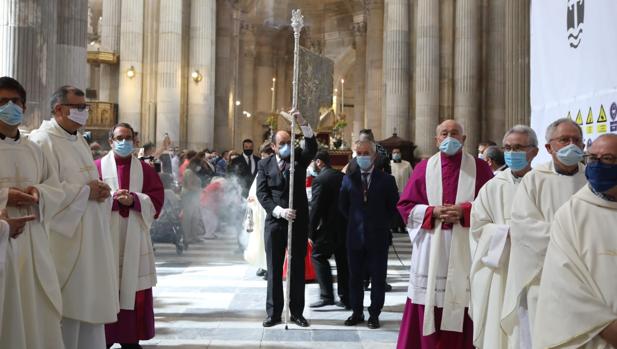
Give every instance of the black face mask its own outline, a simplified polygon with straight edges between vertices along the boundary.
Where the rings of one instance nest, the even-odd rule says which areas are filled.
[[[247,156],[251,156],[253,154],[253,150],[251,149],[246,149],[242,152]]]

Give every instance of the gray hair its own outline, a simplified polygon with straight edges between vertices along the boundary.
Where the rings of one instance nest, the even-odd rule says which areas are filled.
[[[53,114],[56,105],[66,103],[68,102],[67,97],[70,91],[75,95],[80,97],[85,96],[84,92],[78,88],[70,85],[64,85],[57,89],[52,95],[50,99],[50,109]]]
[[[497,146],[490,146],[486,148],[485,153],[485,158],[490,159],[494,162],[501,166],[505,164],[504,155],[503,151]]]
[[[366,140],[359,140],[355,142],[356,149],[360,146],[365,145],[369,145],[369,148],[371,155],[375,155],[377,151],[376,148],[376,143],[372,141]]]
[[[546,138],[546,142],[549,143],[559,125],[566,123],[569,123],[575,126],[579,132],[582,141],[583,137],[583,132],[581,127],[575,122],[569,118],[560,118],[551,123],[547,128],[545,138]]]
[[[448,121],[453,121],[457,124],[460,129],[462,135],[466,134],[465,133],[465,129],[463,124],[456,120],[452,119],[447,119],[437,125],[435,131],[437,136],[438,135],[440,134],[440,129],[443,124]]]
[[[530,145],[531,145],[537,148],[538,146],[538,139],[535,131],[530,127],[525,125],[520,125],[520,124],[514,126],[508,130],[504,136],[502,141],[502,145],[505,144],[505,141],[508,136],[514,133],[527,135]]]

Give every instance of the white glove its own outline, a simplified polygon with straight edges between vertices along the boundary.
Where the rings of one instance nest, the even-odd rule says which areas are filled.
[[[278,218],[287,219],[285,220],[291,221],[295,220],[296,216],[296,210],[285,208],[287,209],[282,208],[279,206],[277,206],[274,211],[274,215]]]

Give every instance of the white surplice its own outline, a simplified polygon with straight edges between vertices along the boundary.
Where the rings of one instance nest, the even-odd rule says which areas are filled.
[[[564,348],[607,349],[612,348],[598,335],[606,326],[617,319],[617,235],[614,230],[617,225],[617,203],[601,199],[586,186],[558,210],[551,226],[550,239],[540,287],[534,334],[534,348]]]
[[[0,348],[26,348],[26,337],[22,311],[21,297],[19,293],[19,280],[17,276],[15,253],[10,242],[10,232],[8,223],[4,221],[0,220]],[[0,188],[0,209],[5,209],[8,198],[8,188]]]
[[[549,230],[556,211],[579,190],[584,186],[586,182],[584,165],[580,165],[577,173],[571,176],[561,175],[556,172],[552,161],[535,168],[524,177],[515,195],[512,207],[512,218],[510,226],[511,250],[501,323],[504,330],[511,337],[518,328],[521,337],[520,348],[529,348],[531,344],[531,336],[530,332],[534,321],[538,288],[545,256],[549,241]]]
[[[14,302],[21,305],[21,313],[26,331],[25,346],[4,345],[5,337],[4,332],[0,338],[0,348],[26,348],[31,349],[64,348],[60,326],[62,307],[62,299],[57,275],[50,249],[47,228],[52,219],[61,208],[65,195],[59,188],[59,183],[53,168],[49,166],[39,147],[22,136],[17,141],[7,138],[0,141],[0,156],[4,164],[0,167],[0,188],[14,187],[23,190],[32,185],[37,188],[40,196],[38,205],[25,208],[7,207],[8,215],[13,218],[33,214],[37,215],[37,219],[26,224],[24,231],[19,237],[10,240],[8,259],[13,261],[18,283],[15,287],[6,287],[5,306]],[[3,333],[6,328],[6,321],[17,322],[19,317],[8,317],[9,308],[4,307],[3,312]]]
[[[520,179],[516,179],[509,168],[499,173],[481,188],[471,210],[470,242],[472,249],[472,263],[470,275],[471,293],[471,299],[469,313],[474,325],[474,346],[478,348],[493,349],[508,349],[508,335],[502,330],[500,325],[501,313],[506,284],[510,247],[508,236],[511,216],[511,207]],[[515,335],[510,340],[510,348],[517,348],[518,339]]]
[[[440,221],[436,221],[436,228],[431,231],[423,230],[422,226],[427,208],[431,206],[442,206],[443,196],[441,165],[441,155],[438,153],[429,159],[426,170],[426,189],[429,205],[416,205],[409,214],[407,228],[413,247],[411,262],[408,296],[414,304],[420,304],[425,305],[423,328],[423,335],[427,336],[436,332],[433,307],[443,308],[442,320],[440,330],[462,332],[465,309],[469,303],[469,283],[470,255],[468,237],[468,229],[456,223],[451,230],[443,230]],[[456,203],[472,202],[475,194],[476,174],[476,164],[474,158],[468,154],[464,153],[462,159],[457,190]]]
[[[256,194],[256,186],[257,178],[255,178],[249,191],[248,198],[248,209],[252,210],[253,227],[253,231],[249,233],[249,240],[248,245],[244,253],[244,259],[251,265],[264,270],[267,270],[267,265],[265,249],[264,234],[266,212],[257,199]]]
[[[398,163],[392,160],[391,163],[391,167],[392,175],[395,179],[396,183],[399,193],[403,192],[411,176],[413,170],[411,165],[408,161],[402,160]]]
[[[140,202],[141,212],[130,209],[128,218],[121,217],[119,211],[111,212],[111,233],[114,244],[115,261],[119,266],[120,308],[127,310],[135,310],[135,292],[155,287],[157,281],[154,254],[150,236],[150,228],[155,218],[156,211],[151,199],[147,194],[142,193],[143,187],[143,169],[140,161],[136,157],[131,158],[129,191],[137,195]],[[112,188],[112,194],[119,190],[116,161],[113,152],[109,152],[101,161],[102,179]]]
[[[65,131],[53,119],[42,123],[41,127],[30,134],[30,139],[39,144],[50,166],[54,167],[66,198],[62,204],[63,209],[50,221],[50,246],[57,270],[63,297],[63,316],[72,319],[95,324],[115,323],[119,310],[117,278],[109,224],[111,213],[111,199],[101,203],[88,199],[90,190],[87,184],[94,180],[98,180],[98,172],[87,144],[80,134],[71,135]]]

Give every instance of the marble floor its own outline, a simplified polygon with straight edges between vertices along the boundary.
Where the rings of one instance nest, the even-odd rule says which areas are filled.
[[[387,293],[385,306],[381,317],[382,329],[369,330],[365,324],[354,327],[344,327],[343,322],[351,313],[335,306],[316,309],[309,309],[308,304],[318,299],[319,289],[317,283],[307,284],[307,305],[304,314],[311,324],[310,328],[301,328],[291,324],[287,331],[283,325],[265,329],[260,325],[265,316],[266,281],[255,275],[257,269],[244,263],[233,236],[221,236],[216,240],[209,240],[202,244],[194,245],[182,255],[176,255],[174,246],[170,244],[155,244],[158,276],[158,284],[154,291],[155,301],[156,337],[141,344],[146,348],[347,348],[395,348],[406,292],[410,254],[410,244],[407,236],[397,234],[394,239],[396,249],[405,266],[403,266],[391,247],[388,272],[388,281],[393,287],[393,292]],[[365,306],[369,304],[369,291],[365,297]]]

